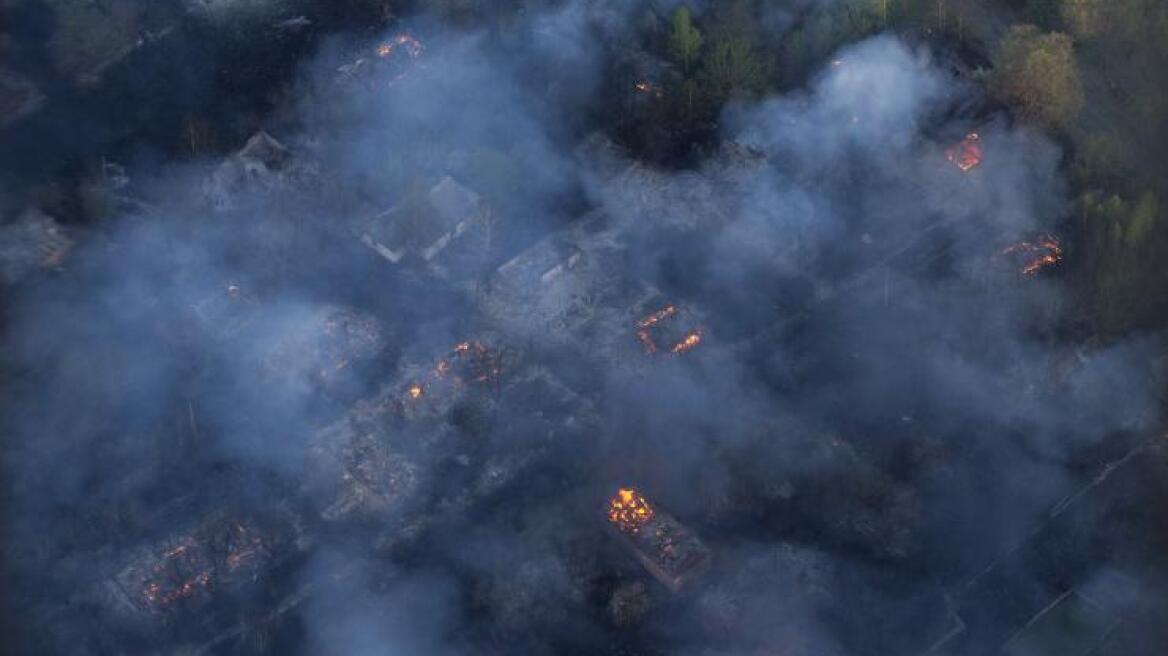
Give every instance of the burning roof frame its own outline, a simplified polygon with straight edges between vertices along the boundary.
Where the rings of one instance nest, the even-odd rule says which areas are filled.
[[[343,520],[349,518],[396,516],[405,523],[418,509],[429,481],[421,464],[442,456],[448,445],[458,442],[446,420],[456,405],[469,400],[490,409],[509,380],[512,367],[519,367],[520,358],[515,350],[487,337],[460,342],[427,365],[406,365],[373,396],[358,402],[343,416],[317,433],[309,447],[309,461],[318,474],[307,485],[333,498],[321,512],[325,520]],[[377,482],[392,483],[391,489],[383,489]]]
[[[290,559],[300,554],[308,543],[302,536],[298,517],[283,506],[262,515],[224,510],[214,512],[178,531],[135,549],[99,587],[99,594],[108,610],[140,627],[149,627],[168,623],[176,618],[199,613],[223,594],[233,594],[264,579]]]
[[[707,572],[712,565],[713,553],[697,534],[656,502],[649,503],[635,488],[621,488],[605,507],[603,519],[609,533],[657,580],[673,593],[678,593]],[[623,526],[612,517],[613,503],[628,491],[649,509],[647,518],[642,515],[633,526]]]

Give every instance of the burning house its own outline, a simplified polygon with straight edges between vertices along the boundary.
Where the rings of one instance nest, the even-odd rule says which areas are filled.
[[[704,330],[697,326],[690,312],[683,312],[679,306],[673,303],[667,303],[635,321],[635,333],[637,340],[648,354],[659,355],[681,355],[694,349],[702,342]]]
[[[618,231],[605,226],[602,215],[595,215],[569,228],[549,236],[500,266],[492,278],[488,293],[479,304],[487,318],[502,331],[515,335],[522,335],[545,347],[580,349],[603,354],[604,361],[638,369],[648,363],[643,354],[664,358],[688,353],[709,339],[703,313],[690,303],[673,302],[651,284],[618,273],[629,269],[628,252]]]
[[[359,221],[355,228],[361,243],[392,264],[412,262],[443,270],[438,257],[464,245],[471,234],[485,228],[490,219],[490,208],[481,196],[446,176],[430,189],[422,201],[401,204],[371,218]]]
[[[465,393],[487,392],[496,393],[500,390],[505,376],[512,365],[513,353],[508,349],[477,340],[467,340],[454,345],[446,355],[437,359],[429,369],[409,364],[402,369],[405,382],[399,384],[402,416],[411,419],[429,415],[441,415],[449,411],[453,404]]]
[[[1056,267],[1060,264],[1063,258],[1063,248],[1058,238],[1050,233],[1039,233],[1003,248],[998,254],[998,258],[1021,277],[1031,277]]]
[[[984,153],[981,137],[977,132],[971,132],[963,140],[946,149],[944,153],[946,159],[963,172],[968,172],[981,164]]]
[[[642,494],[633,488],[620,488],[606,506],[606,516],[611,531],[653,576],[672,591],[677,592],[706,571],[710,564],[711,552],[697,536],[672,515],[646,500]]]
[[[326,520],[380,516],[402,517],[404,511],[416,508],[426,468],[419,464],[445,455],[444,450],[455,438],[456,429],[448,421],[455,406],[476,393],[496,393],[504,379],[504,357],[502,351],[479,341],[464,341],[453,346],[449,353],[427,366],[403,365],[396,376],[375,395],[356,403],[347,414],[315,435],[309,448],[310,486],[316,490],[314,496],[327,500],[321,512]]]
[[[597,414],[591,403],[562,384],[545,367],[523,367],[496,354],[503,352],[481,342],[461,342],[429,369],[406,365],[379,393],[355,404],[345,416],[315,434],[309,446],[304,487],[317,502],[322,520],[376,526],[378,548],[390,550],[408,545],[436,523],[450,521],[499,494],[554,454],[556,445],[598,430]],[[506,440],[489,446],[482,442],[494,433],[485,429],[506,416]],[[436,469],[447,473],[441,482],[430,477]]]
[[[391,86],[407,76],[425,52],[425,45],[417,38],[406,31],[395,35],[362,52],[347,64],[338,68],[336,82],[343,84],[361,83],[370,90],[374,90],[379,86]]]
[[[182,531],[137,550],[114,575],[104,582],[101,593],[107,609],[132,624],[151,626],[202,611],[222,596],[241,597],[248,588],[261,585],[270,573],[306,546],[296,518],[290,512],[280,511],[264,517],[218,512],[187,531]]]

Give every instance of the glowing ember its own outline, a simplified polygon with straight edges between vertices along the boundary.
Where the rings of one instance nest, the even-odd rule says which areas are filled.
[[[980,164],[984,155],[979,133],[970,133],[960,142],[945,151],[945,157],[963,172],[968,172]]]
[[[420,400],[423,396],[424,392],[422,385],[416,383],[409,386],[407,390],[407,393],[410,399],[414,401]]]
[[[410,382],[402,392],[409,402],[420,403],[424,398],[443,399],[450,390],[462,389],[470,384],[498,384],[502,377],[504,369],[503,364],[504,353],[477,341],[465,341],[455,345],[447,356],[439,359],[424,380]]]
[[[637,321],[636,337],[648,353],[653,354],[662,351],[662,347],[658,343],[658,337],[654,337],[654,331],[660,328],[668,320],[678,315],[679,311],[677,305],[669,304]],[[697,328],[686,333],[678,340],[665,350],[672,355],[679,355],[694,349],[702,340],[702,331]]]
[[[621,488],[614,497],[610,500],[607,515],[609,520],[619,529],[625,532],[635,533],[654,517],[654,512],[643,496],[633,489],[629,488]]]
[[[702,334],[701,330],[694,330],[689,333],[671,349],[671,353],[675,354],[679,354],[687,352],[700,344],[702,338]]]
[[[1040,233],[1033,238],[1013,244],[1002,250],[1000,254],[1018,262],[1018,272],[1024,276],[1033,276],[1043,270],[1054,266],[1061,262],[1063,255],[1063,250],[1057,238],[1047,233]]]
[[[638,328],[645,329],[650,328],[659,324],[666,319],[675,315],[678,311],[675,305],[670,304],[640,320],[637,324]]]
[[[169,546],[145,556],[118,577],[125,590],[135,590],[140,604],[151,611],[165,611],[188,602],[193,603],[215,592],[218,588],[236,581],[251,579],[265,567],[272,554],[266,538],[257,528],[236,520],[212,522],[190,534],[172,541]]]
[[[149,605],[160,608],[166,608],[181,600],[191,597],[197,592],[208,587],[212,579],[213,564],[193,538],[186,538],[179,544],[163,553],[159,562],[151,569],[149,577],[142,588],[143,598]]]
[[[227,555],[225,561],[230,570],[234,570],[248,564],[263,555],[264,544],[262,539],[258,533],[241,523],[236,523],[230,534]]]
[[[384,59],[392,57],[399,52],[403,52],[411,59],[417,59],[424,51],[424,46],[418,39],[407,33],[403,33],[394,37],[389,41],[379,44],[377,48],[377,55]]]

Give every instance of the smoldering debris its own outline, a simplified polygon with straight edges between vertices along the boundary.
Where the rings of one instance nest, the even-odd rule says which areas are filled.
[[[642,161],[595,118],[607,75],[629,61],[636,3],[566,3],[516,14],[496,32],[460,30],[431,17],[322,47],[277,110],[224,154],[134,171],[119,186],[144,201],[77,235],[36,211],[7,218],[0,239],[11,315],[2,351],[14,402],[5,406],[4,468],[13,483],[4,577],[26,623],[15,643],[35,653],[68,653],[88,638],[108,652],[754,654],[991,653],[1049,643],[1053,617],[1087,615],[1093,640],[1146,641],[1147,626],[1122,622],[1156,606],[1145,591],[1107,573],[1141,568],[1131,536],[1100,538],[1066,529],[1069,507],[1093,522],[1124,497],[1116,489],[1164,467],[1162,441],[1146,442],[1158,419],[1145,342],[1082,346],[1068,341],[1061,264],[1079,255],[1057,238],[1067,203],[1055,144],[996,115],[954,118],[952,109],[980,102],[968,80],[950,80],[944,60],[889,34],[835,52],[803,90],[728,104],[715,142],[681,171]],[[647,66],[646,103],[676,102],[657,87],[670,66]],[[298,16],[253,3],[264,24],[305,30]],[[199,3],[205,20],[221,21],[249,3]]]
[[[17,217],[15,221],[0,228],[0,273],[5,284],[12,284],[38,270],[51,270],[62,266],[74,243],[64,228],[51,217],[38,210],[30,208]]]

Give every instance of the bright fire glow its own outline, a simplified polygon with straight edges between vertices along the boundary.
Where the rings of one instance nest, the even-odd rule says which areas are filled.
[[[654,512],[643,496],[634,489],[630,488],[621,488],[609,502],[607,515],[609,520],[619,529],[626,532],[636,532],[644,525],[652,519]]]
[[[145,603],[155,609],[166,609],[203,591],[213,592],[224,577],[240,570],[256,567],[267,557],[267,548],[263,538],[257,530],[242,522],[235,521],[210,535],[189,535],[182,538],[178,543],[161,553],[145,573],[140,592]]]
[[[675,305],[670,304],[640,320],[637,324],[638,328],[646,329],[655,326],[670,317],[676,314],[678,310]]]
[[[407,393],[410,399],[415,401],[419,400],[423,397],[424,391],[422,385],[415,383],[409,386]]]
[[[983,152],[979,133],[970,133],[961,141],[945,151],[945,157],[962,171],[967,172],[978,166],[982,162]]]
[[[418,39],[407,33],[402,33],[385,42],[378,45],[377,50],[377,55],[383,59],[392,57],[399,52],[403,52],[411,59],[417,59],[424,51],[424,46]]]
[[[208,587],[211,581],[212,575],[210,564],[193,539],[187,538],[182,543],[163,553],[161,561],[152,568],[151,577],[143,586],[142,593],[146,602],[155,607],[164,608],[194,595],[197,591]]]
[[[1042,233],[1031,239],[1022,241],[1009,246],[1001,251],[1001,255],[1015,257],[1021,261],[1019,273],[1024,276],[1032,276],[1047,268],[1057,265],[1063,259],[1063,250],[1057,238],[1047,233]]]
[[[670,353],[677,354],[681,354],[691,350],[701,343],[702,333],[700,329],[692,331],[686,335],[683,339],[673,346]]]
[[[503,361],[501,353],[478,341],[464,341],[455,345],[446,357],[439,358],[425,380],[412,382],[405,388],[404,395],[410,401],[419,402],[431,392],[435,393],[431,398],[442,398],[443,390],[460,389],[469,383],[498,384],[503,374]]]
[[[662,351],[653,335],[653,330],[667,320],[677,315],[679,311],[676,305],[669,304],[637,321],[636,337],[648,353],[653,354]],[[666,349],[669,354],[678,355],[688,352],[700,344],[702,340],[702,329],[694,329],[685,334],[680,340]]]

